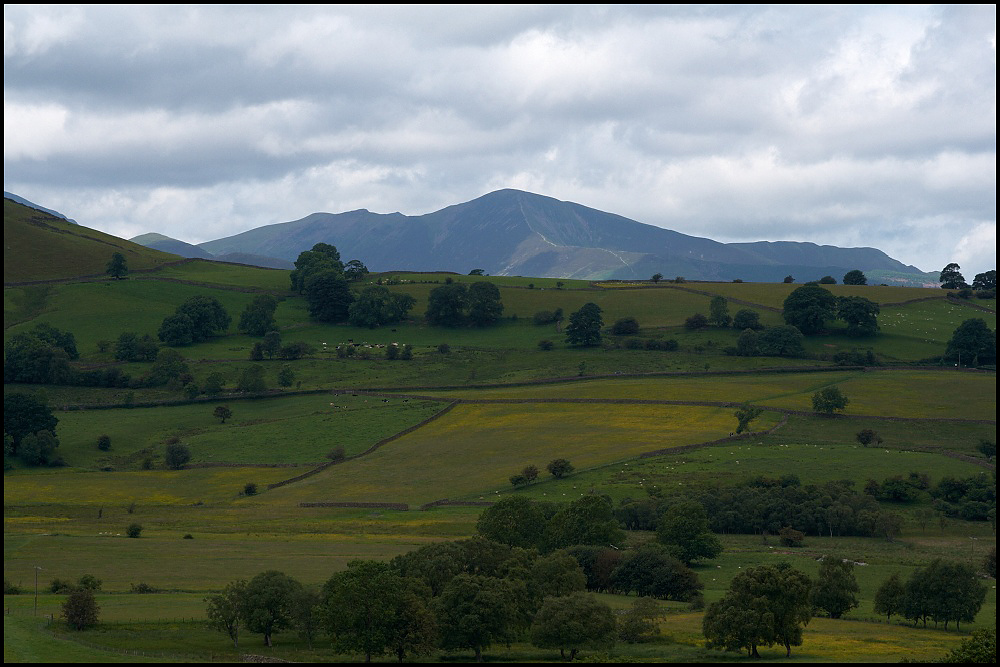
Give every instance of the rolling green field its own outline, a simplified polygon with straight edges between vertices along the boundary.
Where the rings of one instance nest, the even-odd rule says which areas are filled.
[[[319,585],[354,559],[388,559],[432,542],[470,537],[483,506],[467,505],[515,494],[559,503],[596,492],[620,500],[701,491],[794,472],[804,485],[849,479],[855,486],[913,472],[939,479],[992,473],[993,464],[977,451],[981,440],[996,441],[996,379],[994,370],[958,371],[937,362],[954,328],[972,316],[995,328],[995,300],[992,314],[941,299],[941,289],[829,286],[834,295],[861,295],[883,304],[879,337],[851,340],[836,330],[806,340],[807,359],[728,356],[740,332],[727,329],[686,330],[682,324],[694,312],[707,313],[712,294],[728,297],[730,314],[750,304],[778,309],[795,285],[696,283],[635,287],[555,279],[395,273],[368,276],[417,298],[410,320],[375,330],[310,322],[304,299],[288,290],[288,272],[194,261],[168,265],[134,280],[65,283],[5,289],[5,339],[43,322],[74,333],[86,368],[113,363],[96,345],[125,331],[155,334],[161,320],[191,295],[216,297],[234,318],[228,334],[181,350],[196,384],[221,371],[227,387],[217,399],[184,400],[176,387],[135,387],[111,389],[5,384],[5,393],[32,391],[56,408],[63,467],[28,468],[16,461],[4,479],[4,577],[30,593],[36,569],[43,590],[53,578],[74,579],[87,572],[103,580],[101,626],[80,634],[42,617],[57,614],[63,597],[43,591],[35,618],[33,594],[5,595],[5,662],[198,661],[239,659],[230,642],[204,625],[204,596],[235,580],[278,568],[308,585]],[[928,496],[910,503],[888,505],[905,519],[897,540],[808,536],[802,549],[782,548],[774,537],[723,534],[724,554],[696,566],[708,603],[720,598],[740,569],[784,559],[814,577],[823,554],[856,560],[862,605],[839,620],[813,618],[791,660],[798,662],[883,662],[940,657],[975,628],[995,625],[995,581],[976,620],[957,631],[882,622],[871,609],[876,587],[894,571],[904,576],[938,556],[978,565],[996,539],[989,523],[950,519],[921,527],[916,515],[932,506]],[[307,341],[315,351],[296,362],[262,361],[269,392],[242,396],[232,389],[256,339],[235,332],[239,314],[259,290],[281,296],[276,316],[284,342]],[[432,328],[421,320],[429,292],[447,279],[465,283],[487,279],[500,286],[505,318],[493,327]],[[607,659],[660,662],[732,661],[744,658],[703,648],[701,611],[667,601],[659,641],[618,646]],[[604,346],[580,349],[564,345],[564,324],[533,325],[534,312],[561,308],[568,315],[589,301],[600,305],[606,327],[622,316],[639,319],[639,339],[678,340],[675,352],[625,349],[626,338],[606,336]],[[277,633],[272,650],[260,645],[260,636],[244,633],[240,651],[299,661],[349,661],[322,640],[311,650],[292,631]],[[486,651],[494,661],[557,662],[558,654],[518,642]],[[812,415],[811,394],[826,386],[838,386],[850,400],[843,416]],[[886,365],[865,371],[832,367],[834,352],[871,348]],[[729,439],[737,424],[731,404],[746,401],[765,407],[748,437]],[[174,440],[189,447],[192,458],[184,470],[166,470],[163,449]],[[371,344],[372,359],[339,359],[334,348],[347,341]],[[414,345],[412,361],[388,361],[378,346],[396,342]],[[556,458],[570,459],[576,471],[561,481],[544,475],[545,464]],[[518,490],[508,480],[531,463],[546,477]],[[270,486],[319,468],[337,446],[350,458],[292,483]],[[854,437],[862,428],[876,429],[883,445],[863,448]],[[277,371],[287,362],[297,376],[291,388],[276,389]],[[625,610],[633,598],[600,595],[614,609]],[[223,424],[212,415],[215,405],[230,406],[234,415]],[[126,364],[122,368],[136,379],[148,371],[149,364]],[[471,653],[431,655],[433,661],[466,661]],[[337,506],[352,503],[404,503],[408,508]],[[629,531],[631,547],[654,538],[649,532]],[[764,324],[780,324],[780,313],[760,307]],[[163,591],[145,596],[129,592],[139,582]],[[140,539],[123,537],[130,522],[143,525]],[[102,433],[111,436],[112,449],[101,453],[95,444]],[[763,649],[764,659],[784,659],[783,648]],[[127,400],[171,405],[125,408]],[[421,505],[445,499],[458,503],[422,509]],[[550,352],[537,348],[543,338],[555,342]]]

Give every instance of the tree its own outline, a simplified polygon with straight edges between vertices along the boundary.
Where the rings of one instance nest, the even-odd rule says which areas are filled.
[[[565,329],[566,335],[566,342],[572,345],[592,346],[601,344],[601,331],[604,325],[602,317],[602,309],[591,301],[570,315],[569,322]]]
[[[246,580],[238,580],[227,585],[220,594],[209,596],[204,599],[208,606],[206,612],[210,626],[218,630],[225,632],[238,651],[239,631],[245,605],[246,589]]]
[[[292,616],[292,603],[301,586],[297,581],[281,572],[274,570],[269,570],[257,575],[247,583],[244,594],[243,618],[247,629],[264,635],[265,646],[272,646],[271,636],[274,632],[291,626]]]
[[[71,592],[62,606],[62,616],[71,628],[80,631],[97,624],[100,608],[96,601],[93,590],[85,588],[79,588]]]
[[[274,330],[266,332],[261,343],[261,350],[269,359],[273,359],[274,355],[278,353],[281,348],[281,335],[279,331]]]
[[[168,468],[175,470],[182,469],[186,463],[190,462],[191,454],[189,449],[186,445],[179,443],[171,443],[166,446],[165,453],[165,462]]]
[[[705,328],[708,324],[708,319],[702,313],[697,313],[685,319],[684,327],[690,330],[696,330]]]
[[[657,540],[675,551],[678,558],[688,566],[695,560],[716,558],[722,551],[721,541],[710,531],[707,512],[701,503],[691,500],[683,500],[669,506],[657,526]]]
[[[751,404],[747,402],[741,405],[734,414],[738,421],[738,426],[735,433],[739,434],[748,431],[750,423],[759,417],[763,413],[763,408]]]
[[[528,483],[534,482],[538,477],[539,471],[536,465],[530,464],[523,469],[521,474],[525,477]]]
[[[110,436],[106,434],[102,434],[102,435],[98,437],[97,444],[97,448],[101,451],[109,451],[111,448],[111,440]]]
[[[614,646],[616,631],[616,623],[611,609],[608,605],[585,593],[575,593],[567,596],[547,598],[533,620],[530,632],[531,642],[535,647],[553,649],[558,648],[563,658],[569,650],[569,661],[574,660],[580,648],[602,649],[609,650]]]
[[[696,574],[672,554],[673,549],[654,543],[647,543],[638,548],[625,552],[621,560],[610,576],[613,589],[627,595],[633,592],[637,595],[677,601],[689,601],[701,592],[703,586]]]
[[[203,388],[205,394],[212,396],[217,395],[222,392],[225,384],[225,377],[219,372],[214,372],[209,374],[205,381]]]
[[[996,332],[990,329],[982,318],[973,318],[964,321],[954,332],[946,348],[945,359],[960,362],[961,358],[965,358],[965,365],[975,366],[982,362],[988,363],[996,361]]]
[[[785,300],[783,306],[783,317],[787,325],[795,326],[803,335],[811,335],[819,332],[823,327],[825,319],[831,319],[835,316],[837,300],[831,292],[817,285],[805,285],[794,290]]]
[[[277,379],[280,386],[285,387],[290,387],[294,383],[296,375],[290,365],[284,364],[279,371]]]
[[[240,317],[238,330],[251,336],[263,336],[277,328],[274,318],[278,302],[272,295],[262,294],[254,297],[251,303],[247,305]]]
[[[108,263],[106,269],[106,274],[117,280],[123,279],[128,273],[127,261],[123,253],[115,252]]]
[[[541,547],[546,519],[545,515],[537,504],[523,496],[513,495],[504,498],[483,511],[476,524],[477,532],[485,538],[504,544],[525,548]]]
[[[788,275],[783,279],[783,283],[788,284],[794,283],[794,278],[792,275]]]
[[[845,396],[837,386],[829,386],[813,394],[812,399],[813,410],[818,413],[832,415],[836,411],[843,411],[849,403],[849,399]]]
[[[402,585],[402,579],[387,563],[356,560],[349,563],[347,569],[332,576],[323,587],[322,594],[325,625],[338,651],[349,653],[361,653],[365,655],[365,662],[370,662],[373,655],[381,655],[389,649],[395,613],[396,596]]]
[[[546,527],[546,544],[549,549],[555,549],[578,545],[592,544],[604,546],[620,544],[624,541],[625,535],[614,516],[610,499],[595,495],[585,495],[575,500],[552,516]]]
[[[260,392],[266,390],[266,385],[264,377],[265,372],[263,367],[257,364],[254,364],[243,369],[240,374],[237,384],[237,390],[241,392]]]
[[[659,620],[665,616],[664,611],[656,601],[648,597],[640,597],[632,602],[631,607],[620,617],[618,633],[620,639],[629,643],[641,642],[660,634]]]
[[[913,572],[904,587],[901,614],[915,623],[922,620],[925,627],[928,618],[945,624],[945,630],[950,621],[955,621],[958,628],[962,621],[971,622],[979,611],[985,598],[986,590],[979,582],[974,568],[964,563],[949,562],[939,558],[934,560],[925,567]]]
[[[972,286],[973,289],[978,290],[996,290],[996,269],[977,274],[974,279]]]
[[[659,282],[663,279],[663,274],[661,273],[655,273],[651,276],[650,280],[655,284]]]
[[[757,330],[763,328],[759,320],[759,312],[749,309],[741,309],[734,315],[732,324],[733,328],[741,331],[746,329]]]
[[[342,271],[331,268],[327,268],[310,274],[305,282],[304,290],[310,318],[322,322],[333,323],[347,321],[349,314],[349,310],[354,298],[348,283]]]
[[[875,335],[879,329],[876,316],[881,312],[878,304],[864,297],[853,296],[851,297],[840,297],[837,301],[837,316],[848,324],[847,335],[855,337],[870,336]]]
[[[345,264],[344,269],[345,276],[349,281],[354,282],[359,281],[369,274],[369,270],[360,260],[352,259]]]
[[[149,334],[139,335],[132,332],[123,332],[119,336],[115,345],[114,356],[117,361],[137,362],[142,361],[146,362],[155,360],[159,350],[159,346]]]
[[[728,308],[728,301],[720,295],[716,295],[711,299],[710,308],[709,322],[714,326],[725,328],[729,326],[732,322],[732,318],[729,313]]]
[[[836,284],[836,279],[828,275],[823,277],[819,280],[819,284]]]
[[[378,285],[365,288],[349,308],[348,321],[355,326],[373,328],[400,321],[406,318],[409,311],[415,304],[415,298],[408,294],[391,292],[388,288]]]
[[[224,424],[226,420],[232,416],[232,410],[228,406],[220,405],[215,407],[213,411],[213,416],[221,421],[220,423]]]
[[[461,283],[452,283],[435,288],[429,293],[427,310],[425,312],[425,318],[430,325],[437,326],[456,327],[465,323],[466,318],[465,313],[469,303],[468,291],[465,285]]]
[[[469,288],[467,293],[468,301],[468,319],[474,326],[482,327],[498,322],[504,310],[499,289],[493,283],[485,281],[474,282]]]
[[[340,255],[336,247],[325,243],[316,243],[311,250],[301,252],[295,262],[295,269],[290,273],[291,289],[300,293],[304,292],[309,278],[315,274],[327,270],[332,270],[343,275],[345,267],[340,260]]]
[[[827,612],[832,619],[839,619],[843,614],[859,605],[858,594],[860,589],[853,571],[854,566],[852,562],[837,558],[825,557],[820,566],[818,579],[811,592],[813,608]]]
[[[638,334],[640,329],[638,321],[633,317],[625,317],[617,320],[612,326],[611,333],[615,335],[633,335]]]
[[[518,593],[512,580],[477,575],[457,574],[444,588],[440,595],[433,602],[439,620],[443,646],[446,650],[464,648],[471,649],[475,652],[476,662],[482,662],[482,652],[496,642],[511,642],[523,626]]]
[[[846,273],[843,278],[843,285],[867,285],[867,279],[864,273],[861,270],[855,269]]]
[[[11,453],[16,454],[23,438],[28,435],[42,431],[54,432],[59,421],[53,414],[44,401],[40,400],[34,395],[25,393],[5,393],[3,403],[4,434],[11,437],[13,449]]]
[[[548,472],[556,479],[560,479],[572,473],[574,468],[567,459],[560,459],[551,460],[547,467]]]
[[[855,436],[858,443],[866,447],[880,445],[883,441],[883,439],[875,430],[868,428],[860,431]]]
[[[803,334],[795,326],[787,325],[769,327],[760,332],[758,339],[759,354],[766,356],[798,357],[804,355]]]
[[[225,334],[231,323],[231,318],[218,300],[207,296],[194,296],[187,300],[177,308],[176,314],[189,316],[191,323],[192,338],[195,343],[204,341],[215,335]]]
[[[542,598],[565,596],[577,592],[582,592],[586,589],[587,578],[580,565],[575,558],[564,551],[558,551],[535,558],[526,579],[531,593],[539,602]]]
[[[943,289],[961,289],[969,287],[964,278],[960,272],[960,266],[956,263],[948,263],[940,273],[939,280]]]
[[[485,275],[485,270],[481,268],[475,268],[470,271],[468,275],[471,276],[481,276]]]
[[[730,650],[746,649],[751,657],[759,658],[758,646],[784,645],[787,658],[792,645],[801,645],[803,627],[811,619],[811,607],[809,602],[810,580],[805,574],[793,568],[787,563],[749,568],[736,575],[723,599],[708,606],[703,621],[703,631],[709,647]]]
[[[34,466],[57,463],[62,460],[55,456],[55,451],[59,445],[59,441],[51,431],[43,430],[25,436],[22,440],[18,452],[25,463],[30,466]]]
[[[136,539],[140,538],[141,534],[143,530],[143,525],[136,523],[130,523],[126,528],[126,537]]]
[[[161,348],[149,372],[148,381],[150,385],[163,385],[175,381],[179,381],[181,377],[189,374],[189,368],[184,358],[178,351],[167,348]]]
[[[950,663],[960,663],[964,664],[975,663],[995,664],[997,655],[996,640],[996,627],[992,628],[982,628],[974,631],[970,637],[963,639],[959,647],[953,649],[939,662]]]
[[[892,615],[900,613],[903,605],[903,599],[905,590],[897,572],[893,574],[881,584],[876,593],[874,599],[874,605],[873,609],[875,613],[887,615],[887,622],[891,620]]]

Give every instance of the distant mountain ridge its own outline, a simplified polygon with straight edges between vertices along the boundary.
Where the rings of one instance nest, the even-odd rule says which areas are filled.
[[[5,191],[4,192],[4,198],[34,209],[47,213],[55,217],[60,218],[72,224],[78,224],[76,221],[68,217],[57,211],[43,207],[15,194]]]
[[[216,257],[228,253],[246,253],[294,261],[300,252],[321,241],[335,245],[345,259],[361,259],[372,271],[401,270],[466,272],[477,267],[490,274],[590,279],[648,279],[653,273],[699,280],[779,281],[791,274],[800,282],[830,275],[839,280],[849,269],[877,270],[902,284],[926,284],[932,275],[894,259],[876,248],[843,248],[799,242],[722,243],[650,225],[571,202],[507,188],[424,215],[380,214],[363,209],[341,213],[314,213],[298,220],[265,226],[198,245]]]

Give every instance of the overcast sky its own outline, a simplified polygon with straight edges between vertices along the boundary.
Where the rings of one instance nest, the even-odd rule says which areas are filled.
[[[153,230],[194,244],[319,211],[340,212],[359,208],[417,216],[508,186],[567,200],[682,232],[723,241],[792,240],[847,246],[872,246],[928,272],[956,260],[967,278],[996,266],[996,7],[989,6],[432,6],[4,6],[4,189],[91,226],[126,238]]]

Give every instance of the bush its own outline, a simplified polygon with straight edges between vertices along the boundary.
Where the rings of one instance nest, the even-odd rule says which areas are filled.
[[[330,451],[327,455],[327,458],[334,462],[341,462],[345,460],[346,456],[345,448],[342,446],[337,446]]]
[[[23,592],[21,588],[15,585],[8,579],[4,577],[4,584],[3,595],[17,595]]]
[[[90,574],[83,574],[78,581],[77,588],[86,590],[97,591],[101,590],[103,581]]]
[[[248,482],[244,487],[243,491],[243,495],[248,496],[253,496],[257,494],[258,488],[256,484],[252,482]]]
[[[131,523],[126,529],[126,533],[127,537],[132,538],[139,538],[143,530],[142,524],[135,523]]]
[[[165,463],[170,469],[177,470],[183,468],[186,463],[190,461],[191,457],[190,451],[188,447],[180,443],[174,443],[166,445],[165,456]]]
[[[779,539],[782,545],[788,547],[799,547],[803,546],[805,534],[790,527],[786,526],[779,533]]]
[[[615,335],[634,335],[638,333],[640,328],[637,320],[633,317],[626,317],[617,320],[612,326],[612,333]]]
[[[111,440],[109,435],[104,434],[98,437],[97,446],[100,451],[106,451],[110,450],[111,446]]]
[[[77,586],[73,582],[66,580],[62,580],[58,578],[54,578],[50,583],[49,588],[49,592],[56,594],[67,594],[77,589]]]
[[[160,590],[145,583],[145,582],[141,582],[138,584],[130,584],[130,592],[136,594],[151,594],[160,592]]]
[[[450,345],[447,343],[442,343],[437,346],[437,351],[442,354],[449,354],[451,351]]]
[[[66,619],[69,626],[77,630],[83,630],[98,623],[99,607],[92,591],[85,589],[80,589],[72,592],[62,606],[62,617]]]
[[[696,313],[685,320],[685,328],[692,330],[696,330],[706,328],[708,324],[707,317],[700,313]]]
[[[192,534],[188,533],[184,535],[182,539],[191,540],[189,539],[194,539]]]
[[[864,429],[856,434],[856,439],[858,443],[866,447],[879,445],[883,442],[883,438],[878,433],[872,429]]]
[[[554,343],[550,340],[540,340],[538,343],[539,350],[545,351],[549,351],[553,349]]]

